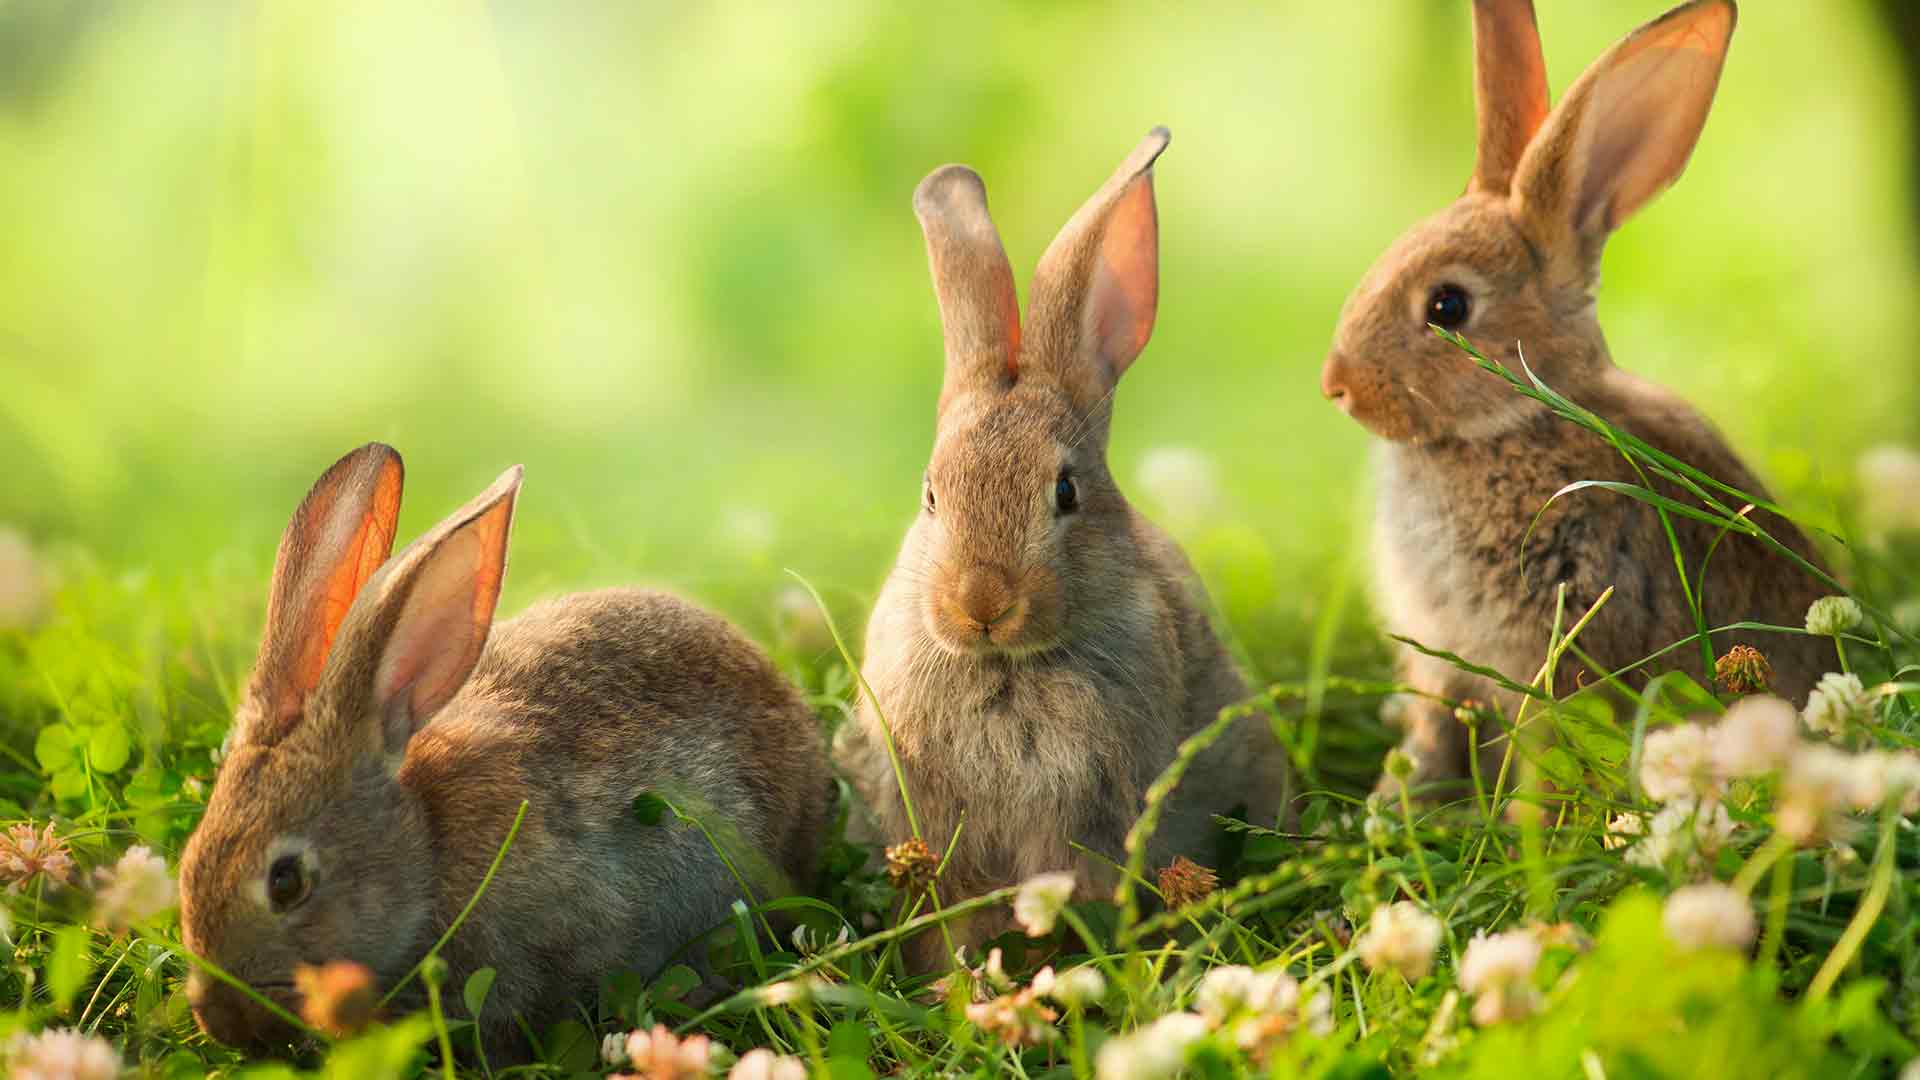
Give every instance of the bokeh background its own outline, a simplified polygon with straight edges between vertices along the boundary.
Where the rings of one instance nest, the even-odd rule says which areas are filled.
[[[1157,333],[1117,396],[1113,465],[1137,502],[1187,542],[1257,676],[1297,676],[1312,653],[1366,671],[1383,656],[1365,604],[1366,436],[1318,396],[1317,369],[1345,291],[1398,231],[1459,193],[1473,156],[1469,28],[1464,2],[1196,4],[896,4],[48,3],[0,5],[0,512],[66,575],[94,568],[236,641],[254,633],[276,535],[311,480],[342,451],[372,438],[395,443],[408,460],[404,541],[517,461],[528,466],[505,610],[547,591],[637,580],[669,585],[722,608],[764,639],[779,635],[788,568],[808,577],[855,634],[917,503],[940,372],[939,324],[908,194],[930,168],[957,159],[981,171],[1021,284],[1056,229],[1152,124],[1175,133],[1158,171],[1164,283]],[[1752,0],[1745,6],[1718,101],[1687,177],[1622,231],[1608,251],[1600,303],[1616,358],[1703,406],[1794,507],[1821,521],[1847,498],[1861,449],[1920,435],[1920,274],[1916,274],[1911,70],[1898,31],[1906,0]],[[1554,89],[1663,3],[1540,0]]]

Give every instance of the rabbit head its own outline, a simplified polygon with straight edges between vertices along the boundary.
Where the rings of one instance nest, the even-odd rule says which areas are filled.
[[[1158,300],[1157,225],[1151,168],[1170,138],[1164,128],[1152,131],[1069,221],[1043,254],[1031,287],[1029,318],[1023,332],[1011,269],[988,211],[982,179],[963,165],[935,170],[917,188],[913,204],[923,229],[944,328],[946,362],[933,452],[924,477],[921,512],[908,537],[905,570],[913,577],[927,634],[954,654],[1028,654],[1072,638],[1075,619],[1100,617],[1079,593],[1128,577],[1111,571],[1131,564],[1130,511],[1105,464],[1112,391],[1151,335]]]
[[[348,454],[323,475],[292,518],[276,557],[263,642],[205,813],[181,858],[182,936],[188,948],[290,1010],[299,1007],[292,974],[298,965],[346,959],[366,965],[384,985],[399,977],[425,951],[435,899],[435,853],[423,807],[397,776],[410,738],[461,688],[487,640],[503,574],[507,536],[520,476],[519,467],[389,561],[404,472],[397,452],[375,443]],[[291,1035],[270,1013],[222,982],[196,970],[187,992],[200,1027],[224,1043],[261,1044]]]
[[[1464,196],[1407,232],[1374,264],[1347,300],[1322,375],[1323,392],[1373,434],[1388,441],[1414,444],[1493,436],[1525,420],[1534,406],[1431,331],[1429,324],[1458,332],[1516,371],[1521,357],[1549,384],[1574,395],[1611,366],[1593,300],[1604,240],[1631,214],[1678,178],[1698,140],[1716,89],[1737,14],[1732,0],[1695,0],[1636,30],[1595,61],[1552,109],[1531,0],[1474,0],[1474,26],[1478,145],[1474,171]]]

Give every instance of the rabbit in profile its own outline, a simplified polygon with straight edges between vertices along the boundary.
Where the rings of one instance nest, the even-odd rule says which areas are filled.
[[[477,1021],[495,1052],[513,1053],[520,1019],[534,1024],[562,1015],[617,970],[657,971],[685,943],[724,921],[741,888],[699,829],[640,821],[634,802],[650,791],[703,820],[762,897],[812,876],[829,781],[816,719],[760,651],[721,619],[665,594],[616,589],[557,598],[493,626],[521,469],[517,467],[390,560],[404,472],[397,452],[376,443],[347,454],[319,479],[286,528],[275,563],[263,642],[204,816],[181,858],[183,942],[288,1010],[301,1007],[293,976],[297,966],[346,959],[366,966],[382,988],[394,986],[427,951],[475,894],[524,800],[526,817],[489,887],[442,951],[452,988],[485,965],[498,977]],[[197,970],[187,984],[192,1010],[204,1031],[230,1045],[267,1045],[293,1034],[255,1002]],[[460,1014],[457,991],[442,1000]]]
[[[1623,496],[1593,491],[1547,501],[1565,485],[1579,480],[1640,481],[1609,441],[1552,415],[1435,335],[1428,324],[1456,331],[1516,372],[1524,360],[1547,385],[1649,443],[1738,489],[1760,495],[1764,488],[1706,419],[1673,394],[1613,366],[1593,300],[1603,245],[1612,230],[1679,176],[1704,126],[1737,16],[1731,0],[1695,0],[1628,35],[1592,65],[1552,109],[1531,0],[1475,0],[1478,153],[1466,194],[1404,234],[1370,269],[1346,302],[1321,378],[1324,394],[1376,436],[1376,573],[1386,621],[1395,632],[1529,683],[1544,662],[1559,584],[1566,583],[1569,624],[1612,585],[1615,593],[1578,640],[1581,648],[1611,671],[1697,633],[1662,525],[1651,506]],[[1796,627],[1823,590],[1814,577],[1756,541],[1676,514],[1672,521],[1692,590],[1699,588],[1709,628],[1744,620]],[[1415,782],[1463,777],[1473,748],[1447,701],[1516,702],[1446,663],[1408,649],[1402,657],[1402,678],[1421,693],[1405,703]],[[1771,659],[1778,693],[1804,698],[1831,655],[1815,638],[1778,634],[1714,634],[1713,647],[1754,644]],[[1760,509],[1751,519],[1802,558],[1820,561],[1807,538],[1787,520]],[[1675,667],[1703,679],[1699,644],[1691,641],[1633,677]],[[1586,674],[1570,653],[1554,673],[1557,692],[1577,687]],[[1489,770],[1505,750],[1497,731],[1481,731],[1481,752]],[[1679,486],[1656,480],[1661,493],[1690,502]]]
[[[920,184],[914,195],[945,330],[946,359],[933,452],[923,480],[920,509],[869,621],[864,676],[873,693],[836,739],[836,753],[890,843],[912,832],[886,750],[882,723],[890,724],[913,812],[933,852],[954,848],[940,885],[945,896],[971,896],[1045,871],[1072,870],[1082,890],[1110,885],[1104,862],[1076,853],[1070,841],[1117,860],[1148,785],[1173,758],[1179,743],[1248,691],[1207,619],[1205,595],[1178,546],[1129,506],[1105,463],[1113,389],[1149,340],[1158,303],[1157,226],[1151,167],[1170,137],[1156,128],[1065,226],[1039,261],[1023,333],[1010,266],[988,212],[981,178],[962,165],[940,167]],[[1288,795],[1285,753],[1260,721],[1238,723],[1187,775],[1154,838],[1156,862],[1179,852],[1206,861],[1213,815],[1243,806],[1250,820],[1270,825]],[[1005,928],[1001,917],[978,917],[959,940],[977,942]],[[928,934],[914,950],[919,967],[938,959]]]

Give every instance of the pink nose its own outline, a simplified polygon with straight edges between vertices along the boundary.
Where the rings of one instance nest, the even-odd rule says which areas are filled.
[[[963,571],[957,583],[955,598],[960,611],[984,633],[1012,609],[1014,600],[1013,590],[1006,574],[996,567],[976,566]]]

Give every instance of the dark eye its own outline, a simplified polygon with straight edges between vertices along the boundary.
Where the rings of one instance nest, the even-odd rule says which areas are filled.
[[[936,507],[936,501],[930,478],[923,478],[923,504],[926,511],[930,514],[934,512]]]
[[[1435,288],[1429,297],[1427,305],[1427,322],[1445,329],[1456,330],[1467,322],[1471,313],[1471,300],[1463,288],[1452,284],[1442,284]]]
[[[1055,498],[1058,511],[1063,514],[1075,511],[1078,506],[1078,496],[1076,484],[1069,472],[1063,469],[1056,482]]]
[[[304,869],[298,855],[289,854],[278,857],[271,865],[267,877],[267,895],[271,906],[277,912],[283,912],[297,905],[304,900],[308,892],[308,885]]]

